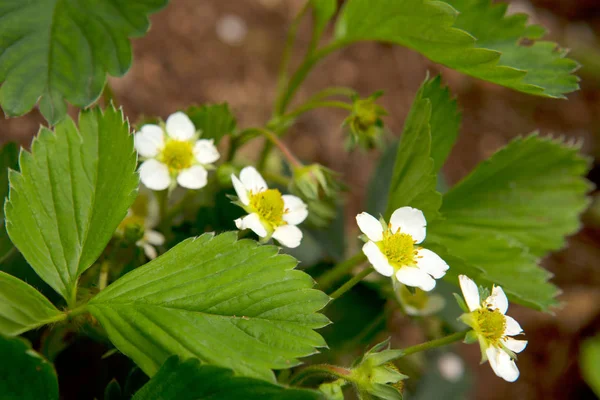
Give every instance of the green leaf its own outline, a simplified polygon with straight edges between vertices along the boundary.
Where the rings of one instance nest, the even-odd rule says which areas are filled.
[[[18,338],[8,339],[0,336],[0,359],[4,361],[0,365],[0,392],[3,400],[59,400],[58,383],[56,373],[52,365],[36,352],[32,350],[30,345],[25,340]]]
[[[65,319],[66,315],[58,310],[52,303],[34,288],[17,278],[0,271],[0,334],[10,336],[15,336],[38,327]]]
[[[444,217],[428,226],[428,242],[438,243],[447,248],[449,253],[482,270],[481,279],[500,285],[516,301],[540,309],[545,309],[555,304],[556,288],[547,281],[551,274],[537,266],[538,259],[551,251],[559,249],[565,245],[565,236],[575,233],[580,227],[579,216],[589,203],[586,194],[590,189],[590,184],[584,178],[590,162],[578,154],[578,146],[549,138],[541,138],[535,134],[524,138],[517,138],[486,161],[482,162],[474,171],[445,195],[441,211]],[[462,273],[463,266],[450,264],[453,273]]]
[[[119,350],[130,357],[151,377],[168,357],[175,354],[185,358],[196,357],[205,362],[230,368],[239,374],[273,381],[272,369],[285,369],[299,364],[297,358],[314,354],[317,347],[326,347],[326,342],[314,330],[329,324],[326,317],[315,312],[326,305],[330,297],[312,288],[314,281],[308,274],[294,269],[297,261],[288,255],[280,255],[275,246],[260,246],[252,240],[236,241],[237,235],[233,232],[214,236],[208,234],[184,241],[160,257],[122,277],[90,301],[88,308],[105,328],[111,340]]]
[[[600,336],[596,336],[595,338],[589,339],[583,343],[580,354],[579,362],[583,377],[586,382],[592,389],[596,395],[600,397]]]
[[[578,89],[578,78],[571,74],[579,67],[576,62],[565,57],[566,51],[560,49],[553,42],[537,41],[530,45],[525,42],[540,39],[544,34],[543,28],[536,25],[527,25],[527,15],[505,16],[506,4],[492,5],[491,0],[449,0],[445,2],[424,0],[349,0],[344,7],[337,22],[335,32],[336,45],[339,46],[362,40],[375,40],[403,45],[419,52],[432,60],[469,75],[523,92],[536,95],[562,98],[565,94]]]
[[[0,28],[0,80],[3,84],[0,89],[0,105],[8,116],[20,116],[30,111],[40,99],[40,111],[51,124],[57,124],[66,114],[65,100],[79,107],[87,107],[95,101],[101,93],[106,80],[106,75],[123,76],[131,66],[132,56],[131,47],[128,37],[141,37],[149,28],[148,14],[157,11],[167,4],[167,0],[91,1],[86,0],[5,0],[0,3],[0,18],[3,22]]]
[[[335,14],[337,7],[337,0],[311,0],[312,5],[313,9],[314,21],[314,30],[316,33],[317,37],[320,37],[325,29],[328,23]]]
[[[10,194],[5,206],[7,229],[11,239],[37,273],[70,303],[74,302],[78,277],[95,262],[136,197],[138,178],[136,172],[136,155],[133,148],[133,139],[129,132],[129,126],[120,111],[110,108],[103,112],[98,108],[81,112],[79,120],[79,131],[70,117],[57,125],[54,133],[43,127],[33,142],[31,152],[21,151],[20,160],[21,172],[10,171]]]
[[[389,190],[386,217],[390,216],[395,209],[405,206],[415,207],[423,211],[428,222],[436,219],[441,203],[441,195],[436,191],[437,179],[436,174],[448,155],[458,134],[458,128],[460,121],[457,113],[455,100],[450,99],[448,90],[441,87],[441,81],[438,77],[424,82],[416,96],[406,121],[397,152]]]
[[[236,120],[234,116],[231,112],[227,103],[215,105],[191,106],[185,112],[193,122],[197,130],[201,130],[201,139],[213,139],[216,145],[225,135],[232,133],[236,126]]]
[[[19,146],[15,143],[9,142],[0,149],[0,196],[2,203],[2,207],[0,210],[0,222],[2,226],[0,228],[0,262],[4,261],[14,247],[8,236],[5,226],[4,205],[5,199],[8,195],[9,191],[9,186],[8,175],[9,169],[18,170],[19,168],[18,162]]]
[[[171,356],[162,366],[156,374],[140,391],[136,393],[132,400],[188,400],[205,399],[224,400],[233,399],[256,400],[313,400],[324,399],[319,392],[303,389],[287,388],[253,378],[234,376],[232,370],[212,365],[201,365],[198,359],[191,358],[183,361],[177,356]]]

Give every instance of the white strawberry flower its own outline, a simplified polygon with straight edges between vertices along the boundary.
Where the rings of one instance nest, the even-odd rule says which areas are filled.
[[[495,374],[509,382],[514,382],[519,376],[519,371],[515,362],[516,357],[515,353],[519,353],[524,350],[528,342],[524,340],[518,340],[511,337],[524,333],[518,322],[509,316],[505,315],[508,309],[508,300],[502,288],[498,286],[493,287],[491,294],[481,302],[479,289],[473,280],[464,275],[459,275],[460,286],[469,312],[464,314],[459,319],[471,327],[480,345],[482,354],[482,362],[488,361]]]
[[[234,220],[239,230],[250,229],[264,241],[268,241],[271,237],[284,246],[291,248],[299,247],[302,237],[302,232],[296,225],[302,223],[308,215],[307,205],[299,198],[292,195],[282,195],[278,189],[269,189],[265,181],[257,170],[252,165],[242,169],[238,178],[233,173],[231,177],[233,185],[239,199],[239,205],[247,212],[247,216]]]
[[[150,124],[144,125],[134,136],[135,147],[139,155],[145,160],[139,168],[140,178],[143,184],[150,189],[158,191],[164,190],[177,184],[187,189],[199,189],[207,185],[208,170],[219,159],[220,155],[212,140],[198,139],[198,134],[194,125],[187,115],[181,112],[176,112],[168,117],[163,127],[158,125]]]
[[[366,237],[366,242],[362,249],[364,253],[377,272],[385,276],[393,277],[405,285],[419,288],[425,291],[431,291],[436,285],[435,279],[439,279],[444,276],[449,267],[436,253],[416,245],[424,241],[426,234],[426,219],[420,210],[410,207],[403,207],[394,211],[387,225],[366,212],[356,215],[357,224]]]

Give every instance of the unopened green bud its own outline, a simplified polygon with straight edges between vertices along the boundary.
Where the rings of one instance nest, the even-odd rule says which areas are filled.
[[[344,125],[348,126],[350,131],[346,144],[347,150],[352,150],[358,146],[367,150],[382,146],[383,142],[383,123],[381,116],[387,115],[387,111],[375,102],[377,98],[381,96],[382,92],[377,92],[366,99],[354,98],[352,114],[344,121]]]
[[[132,214],[124,219],[119,225],[115,233],[119,237],[127,244],[133,244],[144,237],[145,230],[144,219],[136,215]]]
[[[344,379],[340,379],[333,382],[324,383],[319,386],[319,391],[322,392],[327,400],[343,400],[344,398],[343,391],[342,387],[347,383]]]

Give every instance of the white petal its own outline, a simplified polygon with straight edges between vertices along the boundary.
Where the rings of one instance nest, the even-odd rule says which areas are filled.
[[[496,375],[500,377],[509,382],[515,382],[519,376],[519,371],[515,363],[507,353],[490,345],[486,351],[490,365]]]
[[[168,167],[164,164],[154,159],[150,159],[143,162],[139,168],[140,180],[145,186],[152,190],[159,191],[167,189],[171,183],[171,179]]]
[[[196,130],[194,125],[187,115],[182,112],[177,112],[168,116],[166,123],[166,129],[167,133],[171,138],[179,140],[188,140],[192,138],[195,134]]]
[[[480,300],[479,291],[477,286],[473,280],[464,275],[459,275],[459,281],[462,293],[470,312],[480,308]]]
[[[503,344],[510,350],[516,353],[519,353],[523,351],[526,347],[528,343],[526,340],[518,340],[511,338],[505,338],[507,339],[503,339]]]
[[[142,246],[143,249],[145,254],[148,259],[152,260],[156,258],[158,254],[157,255],[157,250],[151,245],[147,243],[143,243]]]
[[[308,211],[307,206],[300,198],[292,195],[283,195],[282,198],[284,203],[284,207],[286,211],[283,216],[283,220],[289,224],[293,225],[297,225],[301,223],[306,219],[308,215]]]
[[[504,315],[508,309],[508,300],[502,288],[498,286],[494,286],[491,295],[486,299],[485,303],[491,307],[499,310]]]
[[[143,157],[156,157],[164,146],[164,134],[163,130],[160,126],[151,124],[142,126],[141,130],[134,135],[134,145],[137,152]]]
[[[159,232],[152,230],[146,230],[146,231],[144,235],[144,240],[149,243],[156,246],[160,246],[164,244],[165,240],[165,238],[163,234]]]
[[[207,185],[207,177],[208,173],[205,168],[199,165],[196,165],[189,168],[180,171],[177,177],[177,181],[179,185],[185,188],[192,189],[199,189]]]
[[[383,227],[380,221],[371,215],[365,212],[362,212],[356,216],[356,221],[360,229],[371,241],[378,242],[383,239]]]
[[[377,272],[384,276],[388,277],[393,275],[394,269],[389,263],[385,256],[374,242],[370,241],[363,245],[362,250],[366,256]]]
[[[422,248],[418,250],[417,259],[417,266],[422,270],[430,275],[436,279],[442,278],[445,274],[449,267],[444,260],[435,253],[427,249]]]
[[[267,237],[267,232],[265,228],[260,220],[260,218],[257,213],[252,213],[240,219],[235,220],[236,226],[241,230],[250,229],[260,237]]]
[[[242,169],[240,173],[240,179],[243,184],[248,191],[251,191],[256,194],[265,190],[269,188],[268,187],[265,181],[257,170],[253,166],[249,166]]]
[[[302,238],[302,232],[299,228],[294,225],[283,225],[276,228],[272,236],[276,240],[281,244],[286,247],[291,248],[295,248],[299,246],[301,242]]]
[[[396,279],[405,285],[410,286],[417,287],[425,291],[431,291],[435,287],[436,283],[434,279],[430,275],[418,268],[414,267],[401,267],[396,273]]]
[[[523,332],[523,331],[519,323],[513,318],[505,315],[506,323],[505,331],[504,334],[510,336],[514,336],[519,334]]]
[[[232,183],[238,197],[242,203],[242,204],[247,205],[249,204],[249,200],[247,190],[246,188],[240,180],[233,174],[231,174]]]
[[[198,162],[202,164],[211,164],[217,161],[220,157],[218,150],[214,145],[214,141],[212,139],[210,140],[203,139],[197,141],[194,146],[193,151],[195,157]]]
[[[421,243],[426,237],[426,221],[422,211],[411,207],[403,207],[394,211],[390,219],[391,226],[394,233],[399,229],[403,233],[411,235],[417,244]]]

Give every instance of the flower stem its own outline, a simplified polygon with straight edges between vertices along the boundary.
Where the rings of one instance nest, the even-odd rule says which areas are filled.
[[[318,101],[316,102],[309,102],[282,116],[282,119],[293,119],[306,112],[318,108],[336,108],[343,109],[351,111],[353,109],[352,105],[342,101]]]
[[[108,282],[108,278],[110,270],[110,261],[106,260],[102,262],[98,281],[98,290],[101,291],[106,288]]]
[[[271,144],[276,146],[281,152],[293,168],[302,167],[303,165],[286,145],[278,138],[276,134],[271,131],[267,129],[257,128],[261,133]],[[266,158],[268,151],[265,154],[265,149],[267,149],[266,145],[261,155],[261,159],[259,163],[259,169],[264,169]]]
[[[332,299],[336,299],[349,290],[357,284],[364,278],[374,271],[374,267],[370,266],[365,269],[351,279],[345,283],[339,288],[329,295]]]
[[[336,265],[328,271],[323,274],[318,280],[319,287],[324,291],[328,290],[331,286],[337,282],[353,268],[357,266],[366,261],[366,258],[362,252],[360,252],[348,259]]]
[[[299,385],[307,379],[313,376],[322,375],[326,375],[347,380],[352,380],[351,375],[351,371],[345,368],[327,364],[318,364],[309,366],[301,370],[297,373],[290,379],[289,384],[297,386]]]
[[[426,342],[413,346],[403,349],[403,354],[400,356],[403,357],[419,352],[436,348],[440,347],[462,340],[466,335],[469,331],[468,330],[455,333],[442,338]]]

